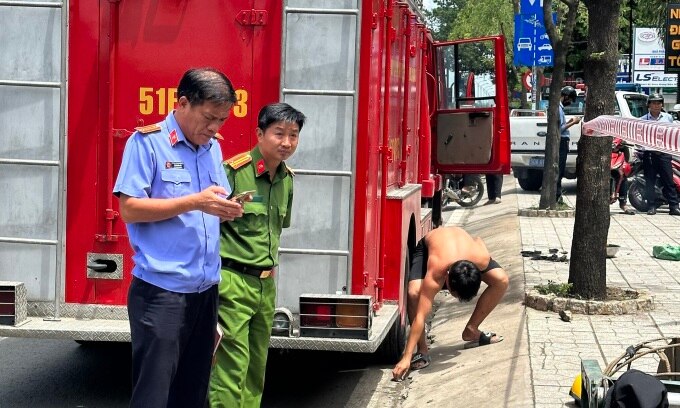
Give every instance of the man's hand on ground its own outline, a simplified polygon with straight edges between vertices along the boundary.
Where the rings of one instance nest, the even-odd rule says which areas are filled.
[[[401,381],[405,379],[407,375],[410,368],[410,364],[411,362],[409,358],[403,357],[396,365],[393,370],[393,379],[397,381]]]

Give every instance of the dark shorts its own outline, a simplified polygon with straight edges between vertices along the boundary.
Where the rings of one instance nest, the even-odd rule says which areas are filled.
[[[408,281],[417,280],[422,280],[425,276],[427,271],[428,251],[427,246],[424,242],[424,237],[418,243],[412,255],[411,263],[411,267],[409,272]],[[491,257],[489,263],[486,269],[479,271],[483,274],[493,269],[502,267]]]
[[[427,247],[424,242],[424,237],[418,243],[412,255],[411,263],[411,267],[409,272],[408,281],[423,279],[427,271],[428,251]]]

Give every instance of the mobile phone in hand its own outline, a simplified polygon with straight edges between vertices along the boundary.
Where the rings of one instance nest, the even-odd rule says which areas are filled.
[[[252,199],[252,194],[255,193],[255,190],[251,190],[249,191],[245,191],[235,194],[232,198],[232,200],[242,204],[245,202],[253,200]]]

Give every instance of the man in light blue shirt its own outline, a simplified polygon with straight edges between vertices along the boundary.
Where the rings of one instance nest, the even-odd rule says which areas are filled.
[[[657,174],[663,186],[663,194],[669,204],[669,215],[680,215],[679,201],[677,191],[673,179],[672,158],[670,154],[657,151],[651,148],[638,147],[638,150],[643,151],[643,167],[645,182],[645,194],[648,205],[647,215],[655,215],[657,208],[656,186]],[[661,94],[655,93],[650,95],[647,101],[648,112],[639,119],[654,121],[673,123],[673,119],[671,115],[662,111],[664,99]]]
[[[580,123],[581,118],[577,116],[572,118],[567,122],[564,111],[564,107],[570,105],[575,102],[577,94],[575,89],[569,85],[562,88],[561,93],[559,110],[560,128],[560,145],[559,149],[558,174],[556,185],[556,198],[558,202],[560,202],[562,193],[562,179],[565,173],[567,156],[569,151],[570,133],[569,128],[574,125]]]
[[[219,232],[220,220],[231,220],[242,215],[241,205],[226,199],[231,190],[221,165],[222,157],[217,131],[225,122],[236,99],[233,87],[227,77],[217,70],[207,68],[188,70],[179,82],[177,108],[162,122],[137,129],[127,142],[113,193],[119,197],[121,217],[126,223],[135,265],[128,296],[128,309],[131,331],[133,359],[133,389],[130,407],[202,407],[205,403],[217,322],[218,285],[220,278]]]

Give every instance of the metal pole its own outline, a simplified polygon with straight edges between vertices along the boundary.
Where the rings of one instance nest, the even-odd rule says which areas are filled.
[[[537,70],[536,66],[532,66],[532,110],[536,110],[537,108],[537,82],[538,84],[537,77]]]
[[[67,145],[66,122],[67,111],[66,107],[67,99],[67,78],[68,66],[67,62],[68,32],[68,10],[69,2],[67,0],[62,3],[61,14],[61,47],[60,94],[60,121],[59,126],[60,130],[59,153],[58,197],[58,208],[57,239],[59,243],[56,248],[56,266],[54,312],[54,316],[46,318],[43,320],[56,321],[60,321],[60,310],[64,284],[63,286],[65,266],[65,227],[66,193],[66,176],[67,170],[66,163]]]
[[[634,0],[629,0],[629,50],[628,82],[632,84],[632,74],[633,68],[632,64],[633,52],[633,14]]]

